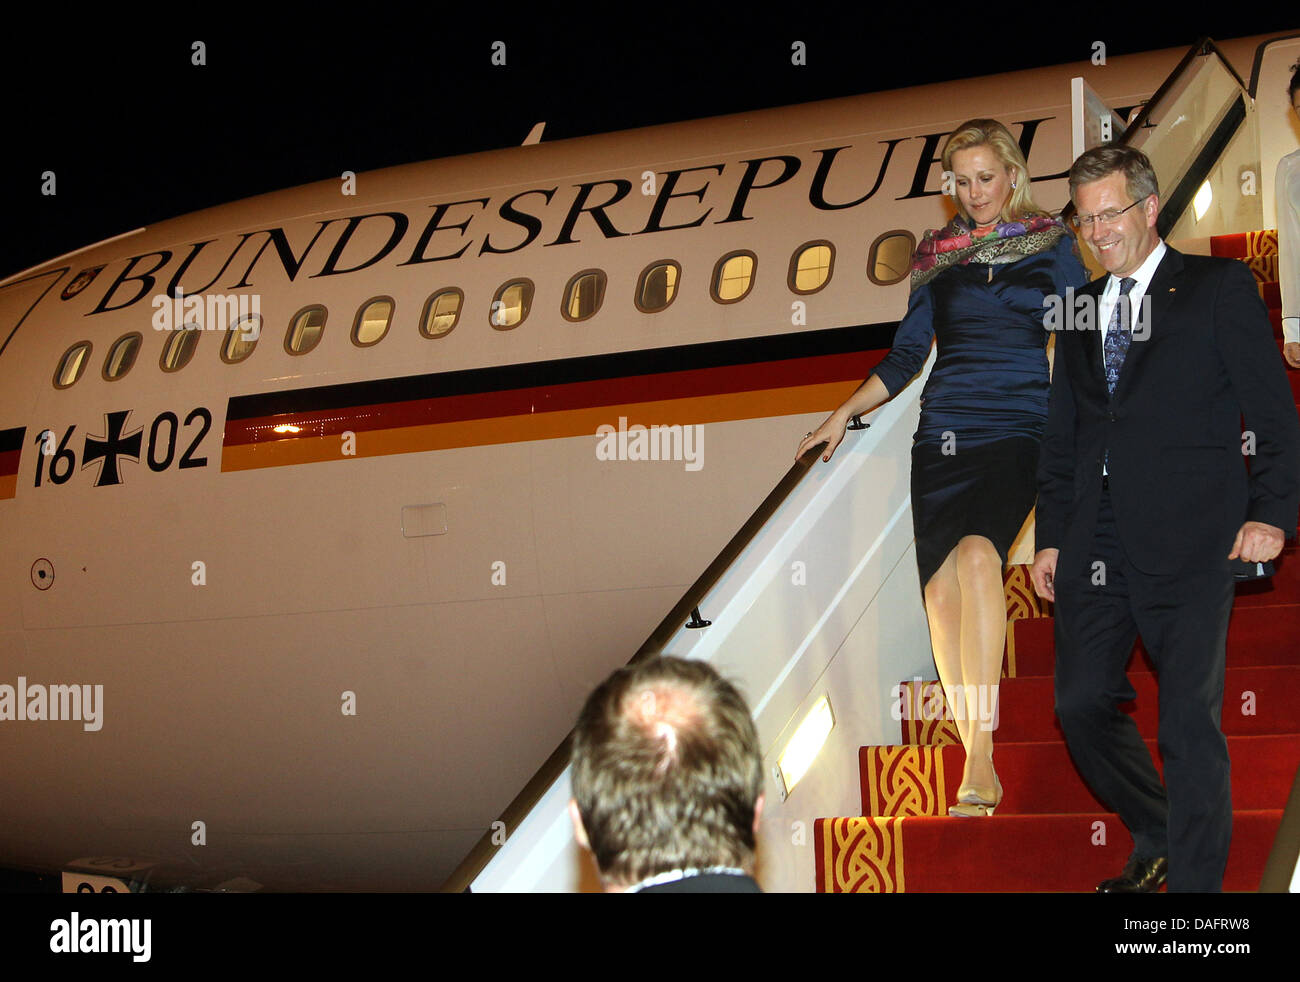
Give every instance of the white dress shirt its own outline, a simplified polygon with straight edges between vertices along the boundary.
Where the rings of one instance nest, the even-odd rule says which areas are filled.
[[[1279,277],[1282,306],[1282,323],[1285,342],[1300,342],[1300,149],[1283,157],[1279,162],[1275,184],[1275,198],[1279,239]]]
[[[1161,239],[1147,258],[1130,276],[1136,281],[1128,295],[1130,318],[1135,318],[1155,271],[1167,250],[1166,244]],[[1104,343],[1115,304],[1119,295],[1121,278],[1111,273],[1099,299],[1098,314],[1104,365]],[[1135,343],[1143,343],[1143,339],[1141,335],[1133,339]],[[1130,328],[1134,327],[1131,320]]]
[[[1130,276],[1136,281],[1128,294],[1130,319],[1130,330],[1134,326],[1144,296],[1157,268],[1167,249],[1166,244],[1161,239],[1146,259]],[[1102,346],[1101,364],[1105,364],[1105,339],[1111,317],[1119,295],[1122,278],[1111,273],[1099,299],[1098,314],[1100,327],[1098,343]],[[1149,338],[1150,324],[1145,326],[1146,334],[1140,333],[1133,338],[1132,344],[1145,343]],[[1108,475],[1108,469],[1103,463],[1103,475]]]

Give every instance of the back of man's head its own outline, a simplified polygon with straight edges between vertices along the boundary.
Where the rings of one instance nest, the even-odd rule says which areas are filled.
[[[660,656],[617,670],[590,695],[575,727],[572,752],[572,789],[588,843],[605,882],[627,886],[670,870],[721,867],[753,869],[756,809],[762,786],[762,764],[756,732],[746,704],[736,689],[705,663]]]

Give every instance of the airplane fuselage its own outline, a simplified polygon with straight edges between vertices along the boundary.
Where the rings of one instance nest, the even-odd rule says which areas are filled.
[[[994,115],[1008,124],[1027,155],[1039,204],[1058,210],[1067,200],[1070,76],[1080,74],[1121,112],[1151,95],[1181,51],[1047,69],[436,160],[292,189],[176,218],[34,268],[0,283],[0,685],[14,687],[8,716],[0,687],[0,755],[8,779],[0,810],[0,865],[47,870],[88,854],[147,855],[187,867],[196,882],[241,873],[273,888],[420,889],[435,888],[566,733],[588,689],[632,652],[790,465],[798,438],[857,386],[887,350],[908,297],[906,267],[887,257],[890,235],[914,240],[952,214],[940,189],[942,139],[965,118]],[[1223,46],[1243,61],[1255,40]]]

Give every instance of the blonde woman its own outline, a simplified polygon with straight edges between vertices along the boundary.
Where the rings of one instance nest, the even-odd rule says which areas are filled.
[[[796,456],[823,442],[827,462],[843,439],[847,422],[897,394],[922,367],[934,340],[938,357],[922,395],[922,413],[913,444],[911,492],[917,557],[935,660],[967,757],[952,816],[990,816],[1003,795],[994,767],[992,730],[1005,643],[1006,620],[1002,573],[1010,547],[1035,501],[1039,447],[1047,413],[1049,385],[1044,300],[1090,279],[1064,225],[1034,204],[1024,155],[1006,127],[992,119],[973,119],[956,128],[945,145],[941,162],[953,180],[958,214],[942,229],[927,231],[914,257],[909,305],[890,352],[857,391],[801,443]]]

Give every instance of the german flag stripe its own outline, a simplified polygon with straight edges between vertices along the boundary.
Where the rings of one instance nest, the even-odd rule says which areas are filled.
[[[2,469],[4,465],[5,455],[14,452],[21,452],[26,430],[25,426],[10,429],[0,430],[0,474],[11,473]]]
[[[617,426],[620,415],[641,424],[681,425],[820,411],[840,402],[866,377],[892,341],[895,323],[639,352],[269,393],[230,399],[223,445],[222,470],[235,470],[344,459],[343,433],[353,435],[348,455],[371,456],[595,434],[600,425]]]
[[[686,425],[830,410],[855,390],[861,379],[845,382],[728,394],[711,397],[631,404],[555,412],[357,431],[348,456],[363,457],[580,436],[594,436],[602,425],[617,427],[621,415],[631,424]],[[223,447],[222,470],[227,471],[347,459],[341,436],[302,433],[283,439]]]
[[[227,420],[234,420],[417,400],[455,395],[490,394],[541,386],[549,387],[582,382],[596,382],[736,366],[759,366],[768,362],[887,349],[892,343],[897,324],[892,322],[799,333],[575,358],[326,386],[237,397],[230,400]]]
[[[17,478],[26,430],[25,426],[0,431],[0,499],[13,499],[16,494]]]

